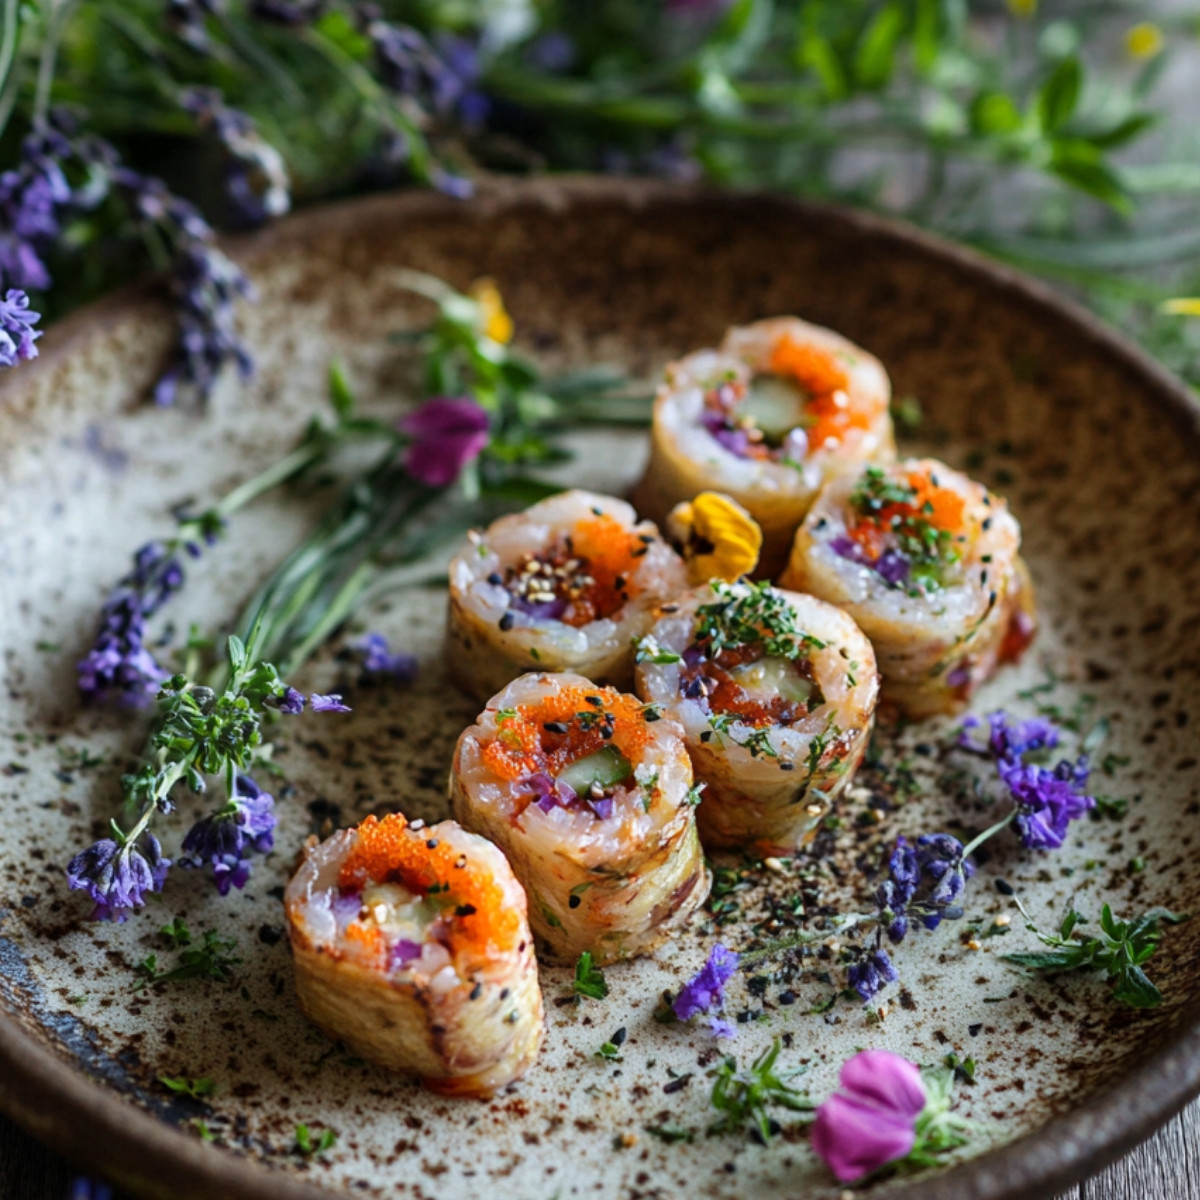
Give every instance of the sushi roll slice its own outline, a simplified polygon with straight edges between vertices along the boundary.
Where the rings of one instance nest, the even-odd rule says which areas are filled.
[[[857,770],[869,741],[879,689],[874,652],[869,641],[845,612],[816,598],[746,581],[733,584],[713,580],[665,607],[638,652],[637,687],[641,698],[658,706],[683,726],[696,777],[706,786],[696,815],[702,842],[709,848],[745,848],[759,854],[789,854],[809,838]]]
[[[650,952],[669,938],[707,897],[710,881],[696,832],[692,770],[679,725],[633,697],[572,674],[528,674],[509,684],[459,738],[452,769],[451,796],[454,815],[463,825],[492,839],[503,849],[529,896],[531,924],[543,950],[556,960],[571,963],[587,950],[599,964]]]
[[[962,710],[978,686],[993,674],[999,662],[1018,658],[1034,635],[1034,609],[1031,579],[1019,555],[1021,529],[1003,501],[978,483],[934,460],[922,459],[850,473],[830,483],[798,532],[782,585],[814,594],[847,610],[873,642],[883,678],[883,699],[911,719]]]
[[[759,574],[771,578],[784,566],[794,533],[824,481],[856,464],[869,461],[891,461],[896,456],[889,407],[890,381],[878,360],[833,331],[790,317],[781,317],[730,330],[720,350],[701,350],[670,366],[655,403],[650,463],[632,499],[639,512],[662,524],[671,508],[708,488],[728,495],[741,504],[762,527],[764,538]]]
[[[372,817],[309,848],[284,895],[300,1007],[313,1022],[364,1059],[421,1077],[427,1087],[445,1095],[487,1097],[522,1076],[534,1062],[542,1039],[544,1013],[524,893],[503,855],[493,844],[450,821],[427,827],[395,813],[380,820]]]
[[[575,489],[555,495],[520,513],[502,517],[481,534],[474,532],[450,564],[450,600],[447,663],[452,679],[482,703],[516,677],[530,670],[577,671],[599,682],[625,687],[632,682],[632,642],[649,628],[654,606],[687,587],[685,565],[650,522],[640,522],[627,502]]]

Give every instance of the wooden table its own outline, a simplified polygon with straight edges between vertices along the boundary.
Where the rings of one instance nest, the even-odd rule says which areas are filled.
[[[1158,1133],[1108,1169],[1059,1197],[1058,1200],[1200,1200],[1200,1100]],[[73,1173],[67,1162],[45,1149],[7,1120],[0,1118],[0,1200],[65,1200]]]

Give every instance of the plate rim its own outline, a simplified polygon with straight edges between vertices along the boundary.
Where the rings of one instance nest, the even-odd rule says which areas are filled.
[[[378,223],[395,224],[399,215],[481,218],[529,205],[561,212],[590,205],[639,209],[672,204],[760,210],[766,208],[908,250],[1074,327],[1111,361],[1140,378],[1147,401],[1181,424],[1200,452],[1200,398],[1135,343],[1053,287],[968,248],[889,216],[758,191],[730,191],[702,185],[581,175],[528,180],[488,180],[467,203],[426,191],[389,192],[313,206],[254,234],[223,238],[221,245],[252,272],[255,260],[339,228],[358,231]],[[157,1118],[92,1079],[43,1044],[0,1003],[0,1110],[56,1151],[139,1195],[185,1198],[222,1194],[230,1200],[255,1200],[265,1194],[284,1200],[329,1200],[340,1193],[278,1171],[252,1158],[207,1144]],[[1200,1092],[1200,1016],[1198,1012],[1162,1035],[1116,1088],[1094,1096],[1035,1130],[931,1177],[893,1183],[874,1194],[879,1200],[1031,1200],[1051,1196],[1103,1168],[1156,1131]],[[39,346],[46,366],[68,359],[75,345],[141,310],[166,308],[160,282],[151,277],[126,286],[79,309],[50,328]],[[0,383],[0,408],[17,399],[29,383],[27,373],[12,373]]]

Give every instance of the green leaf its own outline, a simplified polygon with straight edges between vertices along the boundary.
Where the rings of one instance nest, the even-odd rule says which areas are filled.
[[[1054,133],[1061,129],[1076,111],[1082,87],[1083,75],[1081,64],[1077,58],[1073,56],[1061,59],[1039,89],[1036,100],[1036,110],[1042,129],[1048,133]]]
[[[887,4],[867,27],[861,37],[856,53],[854,71],[856,79],[862,87],[870,89],[883,87],[892,76],[896,46],[905,24],[904,8],[900,3],[892,2]]]
[[[356,401],[344,373],[344,368],[339,360],[335,359],[330,362],[328,379],[330,399],[336,414],[342,421],[352,417],[356,406]]]
[[[800,65],[814,72],[820,80],[827,100],[832,102],[844,99],[849,90],[847,79],[840,60],[830,43],[815,31],[803,36],[798,54]]]
[[[1132,212],[1133,206],[1120,177],[1111,167],[1100,161],[1087,161],[1072,154],[1061,156],[1056,153],[1051,162],[1050,169],[1053,174],[1077,189],[1091,195],[1107,204],[1116,211],[1126,214]]]
[[[1109,150],[1126,144],[1158,121],[1158,115],[1150,113],[1133,114],[1104,131],[1086,135],[1086,140],[1098,148]]]
[[[247,662],[247,653],[245,645],[237,635],[230,634],[227,641],[227,653],[232,670],[235,674],[243,670]]]
[[[1036,951],[1031,952],[1004,954],[1002,960],[1034,969],[1044,969],[1048,970],[1068,968],[1076,964],[1079,957],[1077,953],[1065,951]]]
[[[1157,987],[1152,983],[1139,966],[1129,965],[1117,976],[1118,982],[1113,994],[1119,1000],[1135,1008],[1155,1007],[1161,1004],[1163,998]]]
[[[590,951],[584,951],[577,961],[573,983],[573,993],[594,1000],[603,1000],[608,996],[609,990],[602,970],[593,964],[593,957]]]
[[[970,108],[970,119],[971,127],[975,132],[987,135],[1013,134],[1020,129],[1024,123],[1022,115],[1012,98],[1004,92],[981,92],[975,99]]]

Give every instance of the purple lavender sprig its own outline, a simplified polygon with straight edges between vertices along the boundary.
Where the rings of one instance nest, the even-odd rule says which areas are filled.
[[[161,891],[170,865],[150,827],[155,818],[175,810],[174,792],[181,783],[197,794],[206,793],[208,777],[223,777],[228,801],[215,812],[195,824],[183,842],[187,866],[210,865],[219,891],[244,886],[249,874],[248,854],[271,849],[275,821],[272,801],[246,773],[255,750],[262,742],[261,723],[269,710],[300,713],[305,698],[281,679],[273,666],[256,658],[260,629],[254,630],[248,646],[234,636],[227,643],[229,682],[220,692],[180,675],[170,678],[158,691],[159,716],[150,739],[150,751],[141,769],[122,778],[126,809],[140,814],[128,833],[113,824],[113,836],[101,839],[72,858],[66,870],[70,888],[88,892],[94,903],[93,918],[123,921],[128,912],[144,904],[147,893]],[[337,697],[313,697],[312,711],[349,711]]]
[[[218,90],[213,88],[193,88],[184,93],[181,102],[186,111],[193,115],[200,129],[212,132],[226,152],[226,193],[237,221],[242,226],[255,227],[272,218],[286,214],[291,207],[290,182],[285,162],[278,151],[261,137],[252,119],[242,111],[229,107]]]
[[[214,510],[183,522],[176,536],[165,542],[149,542],[136,552],[132,570],[122,578],[102,608],[98,632],[89,653],[77,663],[78,686],[85,703],[103,703],[113,701],[127,707],[141,707],[151,702],[169,673],[162,668],[146,645],[146,622],[185,585],[184,558],[199,558],[205,545],[211,546],[221,534],[225,522]]]
[[[719,943],[713,947],[707,960],[700,970],[684,984],[672,1005],[673,1013],[682,1022],[698,1015],[708,1016],[710,1032],[717,1038],[733,1038],[737,1032],[730,1023],[719,1016],[725,1000],[724,989],[741,964],[741,956]]]

